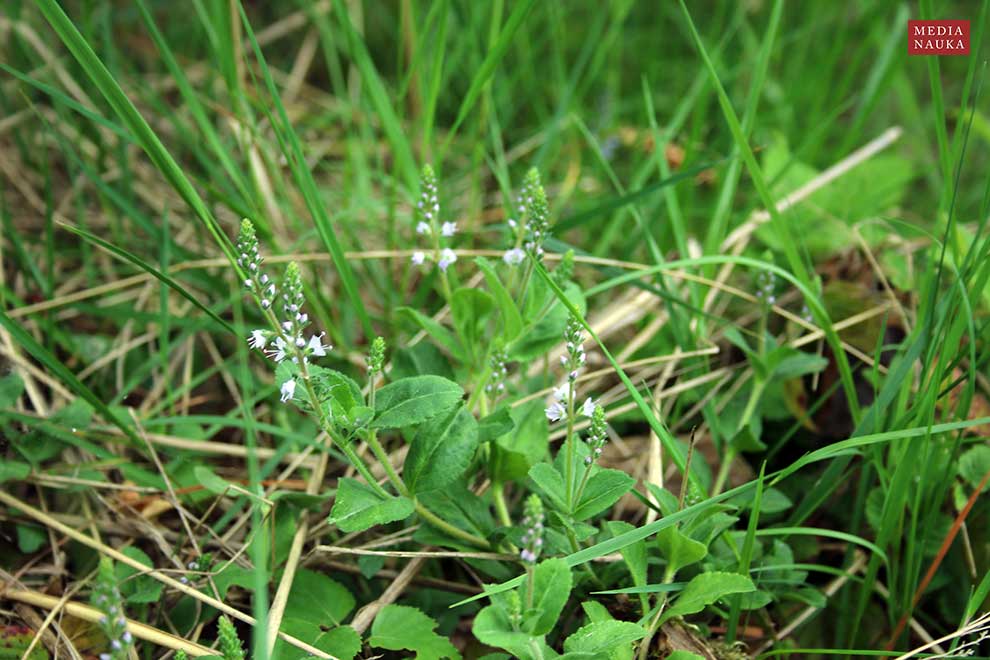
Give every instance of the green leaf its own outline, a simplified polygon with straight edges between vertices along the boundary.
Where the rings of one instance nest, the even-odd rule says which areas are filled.
[[[10,409],[15,405],[18,399],[22,396],[24,389],[24,383],[20,376],[17,372],[13,372],[0,379],[0,410]]]
[[[533,572],[533,591],[535,598],[532,609],[524,612],[522,628],[532,635],[538,636],[548,634],[556,624],[567,601],[572,587],[572,578],[571,571],[566,562],[560,558],[546,560],[537,565]]]
[[[231,491],[230,484],[225,480],[217,475],[209,468],[204,465],[194,465],[193,472],[197,482],[207,490],[216,495],[236,494],[236,491]]]
[[[509,406],[501,406],[494,412],[480,420],[478,424],[478,439],[480,443],[492,441],[512,431],[515,425],[511,415],[511,410]]]
[[[445,658],[460,660],[460,654],[450,641],[435,632],[436,622],[417,608],[392,604],[384,607],[375,618],[368,643],[372,647],[398,651],[403,650],[414,651],[416,660],[438,660]]]
[[[682,568],[702,560],[707,553],[707,548],[704,544],[690,538],[684,534],[675,526],[670,526],[658,532],[657,539],[662,556],[667,561],[669,574],[674,575]]]
[[[530,468],[529,475],[537,487],[553,506],[562,511],[567,511],[564,479],[554,466],[548,463],[539,463]]]
[[[705,660],[703,656],[684,650],[675,650],[668,655],[666,660]]]
[[[386,385],[377,392],[375,402],[376,418],[372,425],[377,428],[401,428],[421,423],[437,415],[444,414],[460,402],[464,394],[463,390],[457,383],[441,377],[428,375],[402,379]]]
[[[327,629],[326,625],[293,618],[286,616],[281,623],[280,631],[301,640],[341,660],[352,660],[360,652],[362,644],[360,635],[350,626],[343,626]],[[273,650],[271,660],[306,660],[313,657],[310,653],[296,647],[281,639],[278,639]]]
[[[511,409],[510,414],[515,426],[514,431],[498,437],[492,448],[491,471],[493,480],[501,482],[511,481],[526,476],[531,467],[546,456],[548,447],[549,429],[543,409],[543,401],[536,400]]]
[[[115,574],[118,580],[120,592],[128,603],[154,603],[160,599],[163,587],[161,583],[147,575],[140,575],[138,570],[128,565],[117,562],[114,567]],[[152,561],[143,551],[133,546],[129,546],[120,550],[123,554],[145,566],[150,570],[154,568]]]
[[[349,415],[354,408],[364,405],[364,398],[359,385],[351,378],[340,372],[311,365],[309,371],[314,389],[320,401],[329,412],[333,420],[350,420]]]
[[[736,573],[718,572],[709,572],[697,575],[686,585],[683,591],[679,594],[674,603],[661,617],[661,624],[676,616],[682,616],[699,612],[709,605],[731,594],[752,592],[756,590],[750,578]]]
[[[585,520],[609,508],[635,485],[635,479],[624,472],[612,469],[602,469],[591,476],[573,513],[574,520]]]
[[[44,529],[33,525],[21,524],[16,524],[16,531],[18,546],[19,550],[23,553],[29,554],[33,553],[41,547],[47,540],[47,536]]]
[[[493,604],[485,607],[477,614],[474,620],[472,630],[475,637],[484,644],[509,651],[513,656],[522,660],[535,660],[531,644],[535,643],[545,646],[541,639],[533,637],[525,633],[514,630],[505,612],[498,606]]]
[[[645,636],[646,632],[643,627],[631,622],[611,620],[591,623],[582,627],[568,637],[564,643],[564,649],[567,654],[578,654],[587,655],[592,658],[598,658],[606,655]]]
[[[0,462],[0,483],[11,480],[21,480],[28,476],[31,472],[31,468],[29,464],[19,461],[6,459]]]
[[[985,444],[980,444],[964,452],[960,457],[958,465],[958,472],[961,477],[968,482],[970,486],[974,488],[979,485],[983,478],[990,470],[990,447]]]
[[[335,525],[345,532],[354,532],[363,531],[373,526],[401,520],[412,514],[414,506],[412,501],[404,497],[383,496],[367,485],[354,479],[345,477],[339,480],[334,504],[328,522]]]
[[[451,303],[451,314],[454,326],[472,361],[479,353],[486,336],[485,326],[495,306],[495,302],[492,296],[480,289],[462,287],[453,292]]]
[[[469,466],[478,444],[478,426],[474,416],[462,405],[446,417],[438,416],[420,426],[413,439],[403,469],[403,478],[412,493],[443,488],[459,478]]]
[[[286,603],[284,616],[312,623],[319,626],[340,625],[355,606],[355,598],[344,586],[321,573],[305,569],[299,569],[294,576],[291,590]]]
[[[507,290],[490,262],[482,257],[477,257],[475,262],[484,275],[488,287],[492,294],[501,314],[502,322],[501,336],[504,342],[508,343],[515,339],[523,330],[523,320],[519,309],[511,295]]]

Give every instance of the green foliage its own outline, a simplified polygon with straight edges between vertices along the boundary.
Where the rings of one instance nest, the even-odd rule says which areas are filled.
[[[414,507],[412,501],[405,497],[395,497],[384,494],[355,479],[342,477],[339,481],[334,503],[328,522],[347,532],[360,532],[375,526],[404,519],[411,515]]]
[[[446,658],[453,660],[460,660],[461,655],[449,641],[435,632],[436,622],[416,608],[398,605],[387,605],[378,613],[373,624],[368,642],[373,647],[394,650],[407,650],[415,652],[415,660],[439,660]]]
[[[986,114],[979,105],[990,0],[957,9],[973,25],[971,57],[901,58],[908,8],[880,3],[716,3],[703,14],[684,1],[658,18],[640,3],[494,3],[484,11],[464,11],[457,2],[412,0],[368,10],[359,3],[191,3],[183,16],[167,3],[123,13],[40,0],[0,10],[8,35],[0,97],[4,144],[0,208],[4,255],[0,405],[1,563],[27,585],[45,584],[53,550],[68,593],[86,594],[107,619],[71,635],[83,655],[133,656],[128,618],[196,640],[217,630],[224,657],[309,658],[301,644],[342,659],[383,653],[428,658],[601,658],[629,660],[651,654],[664,626],[688,626],[720,656],[741,657],[740,630],[747,620],[778,630],[800,606],[816,608],[774,653],[855,653],[866,647],[910,648],[916,640],[894,626],[912,616],[939,638],[987,608],[987,507],[977,491],[989,472],[985,383],[990,287]],[[258,619],[243,643],[213,597]],[[380,599],[398,579],[402,600],[382,608],[366,634],[361,608]],[[685,37],[662,58],[643,58],[662,32]],[[127,555],[131,563],[96,562],[92,538]],[[20,630],[3,629],[0,656],[25,650]],[[273,597],[292,579],[285,607],[270,607]],[[816,586],[841,575],[846,585],[835,593]],[[189,589],[165,585],[149,569],[173,576]],[[934,2],[921,1],[919,18],[937,18]]]
[[[379,428],[402,428],[418,424],[449,411],[463,398],[464,390],[454,382],[438,376],[425,375],[407,378],[390,383],[379,390],[376,395],[374,427]]]

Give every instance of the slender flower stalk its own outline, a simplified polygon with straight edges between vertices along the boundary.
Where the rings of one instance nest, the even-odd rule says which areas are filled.
[[[99,654],[99,660],[125,660],[129,655],[129,650],[133,643],[133,636],[127,629],[127,622],[123,608],[123,598],[117,586],[117,579],[111,561],[104,556],[100,560],[92,596],[92,605],[103,613],[99,620],[99,625],[108,640],[108,651]]]

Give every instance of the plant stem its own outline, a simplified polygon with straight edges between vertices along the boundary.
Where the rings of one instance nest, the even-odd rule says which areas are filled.
[[[427,509],[421,502],[415,500],[415,507],[418,514],[431,525],[443,531],[449,535],[458,538],[471,544],[488,550],[491,546],[486,540],[473,534],[464,531],[456,527],[445,521],[435,514]]]
[[[383,497],[391,497],[391,494],[386,491],[376,480],[362,460],[350,445],[346,443],[342,443],[338,446],[351,463],[366,481],[370,487]]]
[[[574,503],[573,499],[574,491],[574,469],[573,462],[575,450],[572,437],[573,431],[574,407],[575,385],[574,380],[569,380],[568,391],[567,413],[565,443],[566,452],[565,473],[566,503],[567,502],[569,513],[573,513]]]
[[[365,439],[372,451],[380,462],[394,488],[404,497],[409,495],[408,489],[392,465],[388,455],[377,438],[377,431],[371,430],[367,435]]]
[[[496,512],[500,521],[504,526],[509,527],[513,524],[510,517],[505,499],[504,490],[504,486],[502,482],[493,482],[492,487],[492,491]]]

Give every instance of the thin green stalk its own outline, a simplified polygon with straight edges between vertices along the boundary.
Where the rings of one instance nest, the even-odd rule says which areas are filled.
[[[399,493],[404,496],[409,496],[409,491],[391,463],[391,460],[378,439],[376,431],[372,430],[367,435],[365,439],[367,443],[379,461],[386,473],[390,481]]]
[[[489,549],[491,546],[485,539],[460,529],[445,521],[435,514],[427,509],[424,505],[415,499],[415,509],[418,514],[431,525],[443,531],[449,535],[467,542],[480,548]]]

